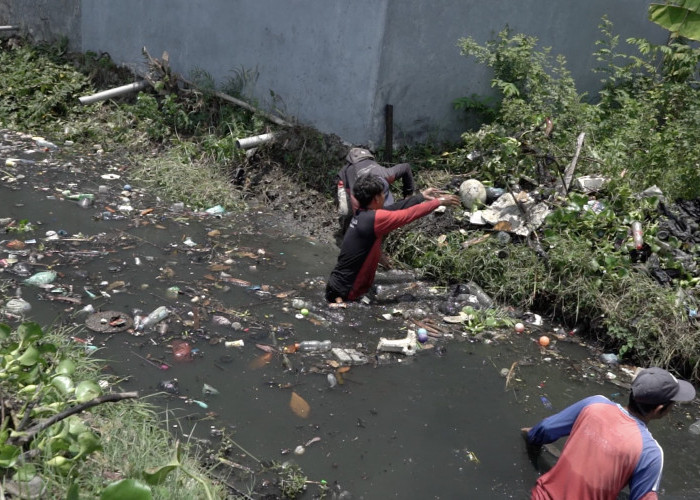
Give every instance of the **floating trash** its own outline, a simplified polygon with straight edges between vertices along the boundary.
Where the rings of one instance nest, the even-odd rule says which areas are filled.
[[[133,326],[133,321],[131,317],[122,312],[116,311],[104,311],[95,313],[87,317],[85,323],[88,328],[94,331],[102,333],[116,333],[125,331]]]
[[[31,304],[23,299],[19,298],[15,298],[8,300],[4,307],[5,312],[17,315],[21,315],[31,310]]]
[[[553,407],[551,403],[546,396],[540,396],[541,401],[544,406],[548,409],[552,409]]]
[[[57,273],[53,271],[42,271],[24,280],[25,284],[34,286],[38,286],[52,283],[57,277]]]
[[[170,380],[161,381],[158,385],[158,389],[171,394],[179,394],[179,384],[178,379],[174,379]]]
[[[204,383],[203,385],[202,392],[205,395],[218,395],[219,391],[215,388],[208,384]]]

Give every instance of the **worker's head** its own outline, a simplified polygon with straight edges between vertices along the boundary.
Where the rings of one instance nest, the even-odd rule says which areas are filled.
[[[665,415],[674,402],[692,401],[697,393],[691,384],[683,380],[679,380],[666,370],[656,367],[640,370],[632,383],[629,403],[629,407],[633,412],[643,416],[653,415],[659,417]]]
[[[384,181],[379,177],[373,174],[369,174],[360,177],[356,182],[353,188],[353,194],[357,201],[360,207],[364,209],[369,208],[381,208],[383,205],[384,199],[379,200],[378,197],[383,198],[384,196]]]

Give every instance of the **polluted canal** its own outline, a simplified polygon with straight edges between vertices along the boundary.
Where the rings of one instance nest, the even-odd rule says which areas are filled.
[[[510,311],[510,320],[525,324],[523,333],[510,326],[474,333],[465,327],[465,315],[446,316],[439,306],[453,290],[424,286],[433,299],[414,302],[379,300],[330,310],[323,300],[323,287],[338,254],[335,245],[288,232],[283,217],[259,205],[237,215],[215,208],[195,212],[177,201],[162,201],[129,184],[128,174],[117,159],[72,153],[69,147],[38,144],[29,137],[3,131],[0,152],[3,167],[0,185],[0,287],[4,323],[17,324],[24,318],[41,324],[71,326],[70,335],[108,363],[110,373],[122,379],[120,390],[132,390],[168,411],[168,426],[182,439],[210,441],[213,446],[227,434],[234,442],[227,459],[243,463],[246,452],[260,460],[297,463],[310,481],[304,499],[321,493],[314,481],[325,481],[335,498],[526,498],[539,473],[527,457],[520,430],[586,396],[599,393],[625,405],[633,366],[602,363],[602,352],[583,345],[576,335],[535,315]],[[698,498],[700,436],[690,427],[700,416],[696,406],[678,406],[669,418],[650,425],[665,454],[663,498]],[[405,275],[389,272],[377,279],[400,282]],[[537,341],[543,334],[552,341],[544,348]],[[304,341],[321,340],[316,347]]]

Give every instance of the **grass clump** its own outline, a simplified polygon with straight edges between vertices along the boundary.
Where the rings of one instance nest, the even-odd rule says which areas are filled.
[[[241,210],[245,205],[240,194],[232,188],[229,178],[230,174],[227,168],[215,162],[207,161],[197,161],[186,156],[186,152],[181,149],[172,149],[159,156],[144,158],[130,170],[134,180],[152,190],[162,194],[167,199],[184,201],[190,206],[198,208],[206,208],[211,207],[213,203],[231,209]]]

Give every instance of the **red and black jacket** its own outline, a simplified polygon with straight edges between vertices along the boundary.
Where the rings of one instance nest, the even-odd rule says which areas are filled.
[[[427,201],[420,195],[416,195],[379,210],[369,210],[361,209],[356,212],[345,235],[337,262],[328,280],[326,297],[330,300],[338,296],[345,300],[356,300],[368,291],[373,283],[381,252],[381,245],[384,236],[392,231],[428,214],[441,205],[438,199]]]

